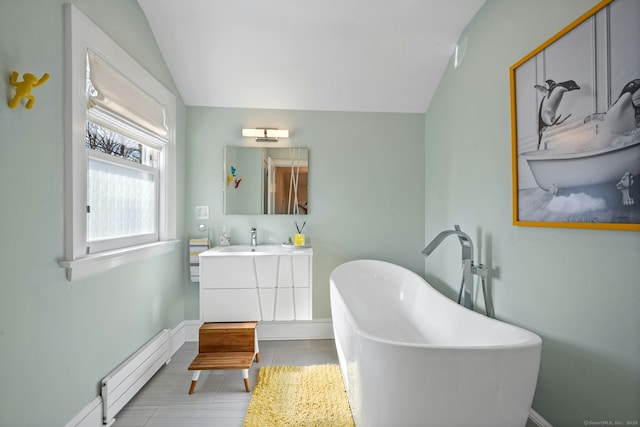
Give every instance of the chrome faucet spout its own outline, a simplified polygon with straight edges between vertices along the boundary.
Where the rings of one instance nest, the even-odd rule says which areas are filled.
[[[459,225],[455,225],[453,230],[445,230],[440,233],[423,249],[422,254],[426,257],[430,255],[442,242],[447,237],[451,235],[457,235],[462,247],[462,260],[473,260],[473,244],[471,238],[465,233],[461,231]]]
[[[489,309],[485,286],[485,280],[487,277],[487,268],[482,264],[474,265],[473,256],[473,244],[471,239],[466,233],[462,232],[459,225],[455,225],[453,230],[446,230],[441,232],[423,249],[422,253],[426,258],[436,249],[445,238],[451,235],[457,235],[462,248],[462,262],[463,276],[458,299],[458,303],[469,309],[474,310],[474,275],[481,276],[484,297],[485,307],[487,311],[487,316],[494,317],[489,315]]]
[[[252,247],[256,247],[257,245],[257,231],[256,227],[252,227],[250,230],[250,244]]]
[[[462,248],[462,259],[463,277],[461,287],[459,302],[464,306],[472,310],[474,309],[473,297],[474,293],[473,286],[473,276],[478,268],[474,266],[473,259],[473,244],[471,239],[466,233],[462,232],[459,225],[455,225],[453,230],[446,230],[439,233],[425,248],[421,253],[426,257],[430,255],[442,242],[445,238],[451,235],[457,236]]]

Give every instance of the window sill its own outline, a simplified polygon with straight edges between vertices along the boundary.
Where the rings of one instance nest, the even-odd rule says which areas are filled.
[[[71,281],[81,279],[99,273],[106,271],[112,268],[143,259],[171,252],[180,241],[178,240],[170,240],[168,241],[156,242],[127,248],[86,255],[88,256],[75,260],[62,260],[57,263],[66,269],[67,280]]]

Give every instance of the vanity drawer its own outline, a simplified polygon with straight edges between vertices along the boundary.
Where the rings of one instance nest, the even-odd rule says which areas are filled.
[[[259,288],[280,287],[310,287],[310,267],[311,261],[309,255],[281,255],[277,256],[271,256],[255,257],[256,276]]]
[[[201,260],[200,272],[201,278],[201,286],[203,289],[216,288],[220,289],[243,288],[256,288],[256,278],[253,257],[229,256],[225,257],[207,257]]]
[[[203,289],[200,294],[201,302],[201,320],[205,322],[222,322],[255,321],[260,320],[260,311],[258,297],[256,289]]]
[[[311,313],[310,288],[305,288],[280,287],[276,288],[259,288],[260,300],[262,308],[262,321],[274,321],[309,320],[312,318]]]

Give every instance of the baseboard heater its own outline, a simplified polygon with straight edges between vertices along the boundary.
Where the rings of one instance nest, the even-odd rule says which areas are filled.
[[[114,423],[116,414],[121,410],[164,364],[168,363],[170,359],[170,329],[164,329],[102,380],[102,388],[101,393],[103,404],[103,426],[110,426]]]

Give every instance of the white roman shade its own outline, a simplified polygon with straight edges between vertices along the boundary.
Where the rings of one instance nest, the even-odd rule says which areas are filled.
[[[169,137],[168,127],[166,123],[166,107],[144,91],[91,50],[87,50],[87,94],[89,119],[104,126],[113,128],[113,116],[118,117],[119,131],[134,139],[144,138],[144,142],[157,148],[167,142]],[[123,119],[127,124],[123,130]]]

